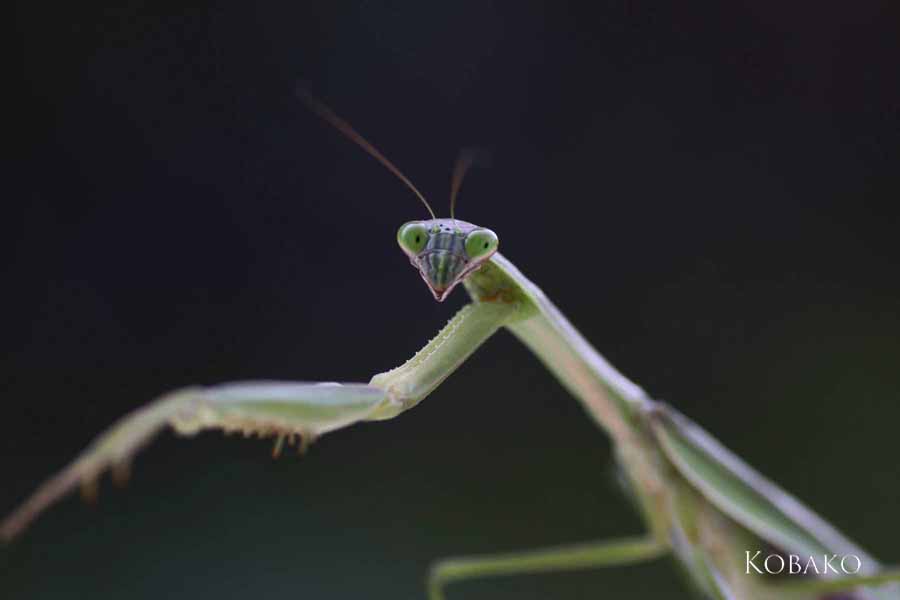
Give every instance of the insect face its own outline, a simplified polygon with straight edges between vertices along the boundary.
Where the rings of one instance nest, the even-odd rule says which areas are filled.
[[[492,231],[467,222],[449,219],[433,219],[431,220],[409,222],[400,227],[397,237],[399,244],[418,270],[437,301],[442,302],[457,284],[472,272],[480,267],[497,250],[499,241],[496,234]]]

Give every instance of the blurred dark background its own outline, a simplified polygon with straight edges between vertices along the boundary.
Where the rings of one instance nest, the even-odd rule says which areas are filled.
[[[21,70],[7,80],[7,142],[12,155],[5,194],[2,276],[2,419],[0,512],[6,512],[118,416],[165,391],[188,384],[262,378],[361,381],[408,358],[466,301],[462,290],[437,305],[394,242],[396,227],[426,213],[397,179],[297,103],[291,90],[301,80],[385,152],[445,214],[452,161],[462,146],[490,149],[493,166],[471,172],[463,188],[458,215],[499,232],[502,251],[541,287],[612,362],[651,393],[674,404],[885,561],[900,561],[898,446],[900,322],[897,244],[900,134],[899,11],[895,1],[792,6],[776,2],[701,2],[675,6],[618,2],[574,8],[561,3],[314,2],[175,6],[133,2],[20,4],[15,21]],[[137,459],[130,486],[117,491],[105,480],[95,508],[69,497],[0,554],[0,596],[7,598],[422,598],[425,568],[436,556],[515,549],[637,533],[641,523],[614,485],[608,441],[533,357],[506,333],[496,336],[422,405],[395,421],[359,426],[324,437],[304,458],[270,459],[270,442],[236,440],[213,432],[188,441],[166,433]],[[449,598],[684,598],[689,596],[672,562],[625,569],[498,580],[457,586]]]

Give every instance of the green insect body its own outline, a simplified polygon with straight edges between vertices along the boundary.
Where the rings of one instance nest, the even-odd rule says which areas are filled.
[[[428,591],[431,600],[444,599],[446,585],[455,581],[494,576],[627,565],[673,554],[705,597],[720,600],[819,600],[840,597],[861,600],[900,600],[900,569],[886,568],[807,507],[747,465],[704,430],[669,405],[656,401],[610,365],[537,287],[497,251],[499,240],[492,230],[454,218],[453,207],[466,163],[453,174],[451,218],[412,221],[400,227],[396,239],[437,300],[442,301],[461,282],[472,298],[424,348],[400,367],[374,376],[368,384],[246,382],[174,391],[122,418],[57,475],[50,478],[0,525],[0,538],[11,541],[45,508],[78,485],[90,489],[105,469],[122,472],[136,452],[163,427],[170,426],[184,436],[210,428],[276,437],[276,453],[285,440],[307,444],[318,435],[358,422],[394,418],[419,403],[498,330],[504,327],[524,343],[583,406],[587,414],[612,439],[615,455],[646,525],[646,532],[635,537],[495,555],[456,558],[438,561],[430,572]],[[853,573],[819,572],[802,577],[776,578],[750,567],[748,550],[761,547],[778,548],[778,557],[854,556],[860,563]],[[373,147],[322,104],[304,96],[313,109],[395,173],[428,205],[408,180]]]

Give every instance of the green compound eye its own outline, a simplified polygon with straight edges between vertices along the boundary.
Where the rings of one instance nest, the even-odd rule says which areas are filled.
[[[499,241],[497,235],[489,229],[482,228],[473,231],[466,237],[465,244],[465,249],[467,254],[470,259],[476,259],[489,254],[497,248]]]
[[[417,254],[424,249],[427,243],[429,235],[427,227],[420,222],[412,222],[403,225],[398,231],[397,240],[402,249],[408,253],[413,254]]]

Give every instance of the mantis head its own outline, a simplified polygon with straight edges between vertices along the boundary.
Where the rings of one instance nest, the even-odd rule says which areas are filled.
[[[401,226],[397,235],[398,243],[417,269],[438,302],[442,302],[455,286],[480,267],[497,251],[498,237],[493,231],[455,218],[456,199],[466,172],[475,163],[477,151],[464,149],[455,163],[451,178],[450,219],[438,219],[427,200],[404,174],[378,150],[358,133],[344,120],[302,88],[297,88],[298,96],[314,112],[363,149],[402,181],[421,201],[431,215],[432,219],[408,222]]]
[[[416,268],[438,302],[442,302],[449,294],[455,286],[480,267],[496,252],[499,242],[498,237],[492,230],[459,220],[449,219],[432,219],[428,220],[407,222],[398,229],[397,239],[401,248],[408,256],[412,265]]]

